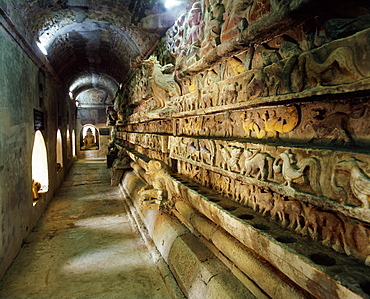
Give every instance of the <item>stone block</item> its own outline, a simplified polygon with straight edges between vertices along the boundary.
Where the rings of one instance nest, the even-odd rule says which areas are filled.
[[[172,272],[176,278],[182,290],[188,298],[255,298],[246,287],[216,258],[212,252],[193,235],[189,233],[178,238],[174,242],[169,255],[169,265]]]
[[[166,214],[159,214],[156,220],[154,225],[152,238],[157,248],[166,262],[169,263],[169,254],[174,242],[178,237],[188,233],[188,230],[182,225],[181,225],[177,219]]]

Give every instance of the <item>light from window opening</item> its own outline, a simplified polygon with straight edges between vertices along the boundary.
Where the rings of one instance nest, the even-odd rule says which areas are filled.
[[[76,156],[76,139],[75,132],[73,129],[72,134],[72,153],[73,157]]]
[[[181,3],[181,1],[173,0],[166,0],[165,5],[166,8],[169,9],[180,5]]]
[[[38,193],[44,193],[48,191],[49,182],[48,175],[48,171],[47,154],[46,147],[42,133],[38,130],[36,131],[32,153],[32,176],[33,184],[39,187]]]
[[[45,55],[48,55],[47,51],[45,47],[42,43],[37,41],[36,43],[41,52]]]
[[[71,136],[69,128],[69,125],[67,124],[66,136],[67,146],[67,158],[69,159],[71,156],[71,146],[72,148]]]
[[[56,154],[57,161],[57,171],[59,171],[63,166],[63,153],[62,138],[60,129],[58,129],[57,134]]]

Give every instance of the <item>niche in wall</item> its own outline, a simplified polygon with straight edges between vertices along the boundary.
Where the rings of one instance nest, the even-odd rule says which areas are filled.
[[[32,153],[32,181],[33,199],[36,200],[42,193],[46,193],[48,191],[49,183],[48,171],[47,154],[45,142],[41,131],[37,130],[35,133],[35,135]]]
[[[89,124],[84,126],[81,131],[80,137],[81,137],[80,143],[81,145],[80,149],[83,150],[98,150],[99,148],[99,132],[96,128],[95,126]]]
[[[58,129],[57,134],[56,151],[56,155],[57,171],[59,171],[63,166],[63,151],[62,138],[60,129]]]

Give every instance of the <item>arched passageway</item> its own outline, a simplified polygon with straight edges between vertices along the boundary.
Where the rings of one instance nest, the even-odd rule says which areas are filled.
[[[370,2],[361,0],[286,0],[224,0],[174,1],[179,6],[172,6],[159,0],[97,1],[63,1],[16,0],[0,2],[0,119],[0,220],[1,224],[0,277],[5,273],[76,160],[107,161],[112,189],[118,187],[138,226],[142,222],[155,246],[160,269],[170,269],[185,297],[194,298],[367,298],[370,294],[370,157],[369,153],[370,133]],[[44,139],[47,159],[43,167],[49,174],[48,193],[39,192],[46,183],[32,183],[36,166],[26,163],[33,155],[33,137],[38,130]],[[105,209],[85,194],[75,202],[79,210],[71,209],[71,219],[59,234],[77,238],[88,231],[87,222],[72,222],[77,215],[95,216],[78,204],[84,201],[96,206],[96,214]],[[85,181],[74,181],[68,186],[68,178],[60,193],[85,187]],[[91,191],[110,181],[91,173]],[[68,133],[75,132],[76,157],[72,157]],[[45,239],[58,241],[59,235],[51,233]],[[71,260],[89,266],[89,259]],[[117,234],[116,242],[121,245],[123,238]],[[92,235],[99,233],[99,227],[94,227]],[[118,202],[110,199],[108,204],[114,206]],[[110,248],[99,247],[105,254]]]

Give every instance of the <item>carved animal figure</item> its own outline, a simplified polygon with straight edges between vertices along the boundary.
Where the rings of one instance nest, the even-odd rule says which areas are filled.
[[[350,145],[352,140],[348,132],[348,123],[350,116],[349,114],[343,112],[339,112],[333,113],[327,115],[326,109],[316,109],[312,111],[314,114],[313,118],[308,125],[310,125],[314,131],[314,135],[311,141],[320,140],[332,137],[329,139],[329,143],[334,143],[339,140],[345,145]]]
[[[347,83],[362,79],[363,77],[360,73],[354,61],[352,49],[348,46],[344,46],[336,49],[329,55],[325,61],[321,63],[317,61],[312,52],[306,52],[299,57],[299,62],[300,66],[306,74],[308,82],[313,87],[322,85],[326,83],[328,85],[333,85]],[[341,73],[338,76],[337,73]]]
[[[144,208],[154,210],[158,210],[163,209],[165,201],[166,203],[167,195],[166,178],[168,175],[168,171],[167,167],[163,162],[156,160],[150,160],[147,165],[147,169],[146,174],[152,184],[144,187],[138,192],[140,196],[140,205]]]
[[[144,66],[150,69],[150,76],[148,79],[148,85],[152,92],[153,98],[156,104],[155,107],[156,109],[160,109],[165,107],[169,98],[169,97],[177,95],[181,93],[179,91],[180,89],[177,83],[174,79],[174,73],[171,69],[172,65],[161,66],[155,56],[152,56],[143,62]]]
[[[230,104],[235,103],[238,97],[238,91],[240,90],[240,86],[237,82],[233,82],[235,83],[226,84],[223,86],[221,94],[219,98],[219,105]]]
[[[240,172],[240,167],[239,162],[243,149],[238,147],[231,146],[223,147],[221,144],[221,154],[223,158],[223,160],[221,164],[221,167],[230,171],[237,170],[235,171]]]
[[[273,209],[274,205],[274,197],[273,193],[269,190],[262,189],[258,188],[255,189],[257,189],[255,193],[256,205],[258,205],[259,211],[262,212],[262,216],[264,216]]]
[[[188,151],[187,158],[189,158],[196,161],[199,161],[200,159],[199,142],[197,141],[193,141],[188,144]]]
[[[319,180],[320,170],[320,166],[319,161],[315,158],[310,158],[305,161],[301,167],[296,165],[296,161],[294,155],[290,150],[286,150],[285,152],[279,155],[279,159],[276,159],[274,163],[274,168],[276,172],[280,172],[279,163],[281,159],[283,162],[281,170],[283,176],[285,180],[284,184],[292,188],[292,183],[297,180],[301,179],[303,184],[309,184],[313,190],[317,195],[321,196],[322,194],[321,188]],[[306,174],[309,169],[308,176]]]
[[[337,169],[349,172],[351,177],[349,179],[351,191],[356,198],[362,202],[364,208],[369,209],[370,191],[370,177],[366,174],[364,172],[359,166],[359,164],[367,164],[353,157],[352,157],[347,160],[342,161],[338,163],[335,167]]]
[[[302,229],[303,210],[300,202],[293,200],[288,200],[286,201],[277,194],[274,198],[274,206],[271,211],[272,219],[278,217],[284,227],[288,225],[288,229],[294,229],[295,226],[295,231],[299,233]]]
[[[216,156],[216,145],[214,141],[212,140],[208,140],[207,145],[203,142],[200,143],[200,154],[203,162],[210,165],[214,165],[214,161]]]
[[[259,148],[256,150],[248,149],[244,151],[245,160],[244,165],[240,173],[247,176],[253,176],[259,179],[264,181],[268,179],[273,177],[273,168],[274,158],[267,153],[261,153]]]
[[[346,248],[347,244],[345,236],[345,228],[343,223],[339,217],[332,213],[318,210],[314,205],[308,204],[304,211],[305,221],[305,225],[302,230],[302,235],[307,235],[307,232],[315,241],[320,237],[323,239],[322,244],[328,247],[331,247],[335,250],[339,252],[343,252],[343,247]]]

